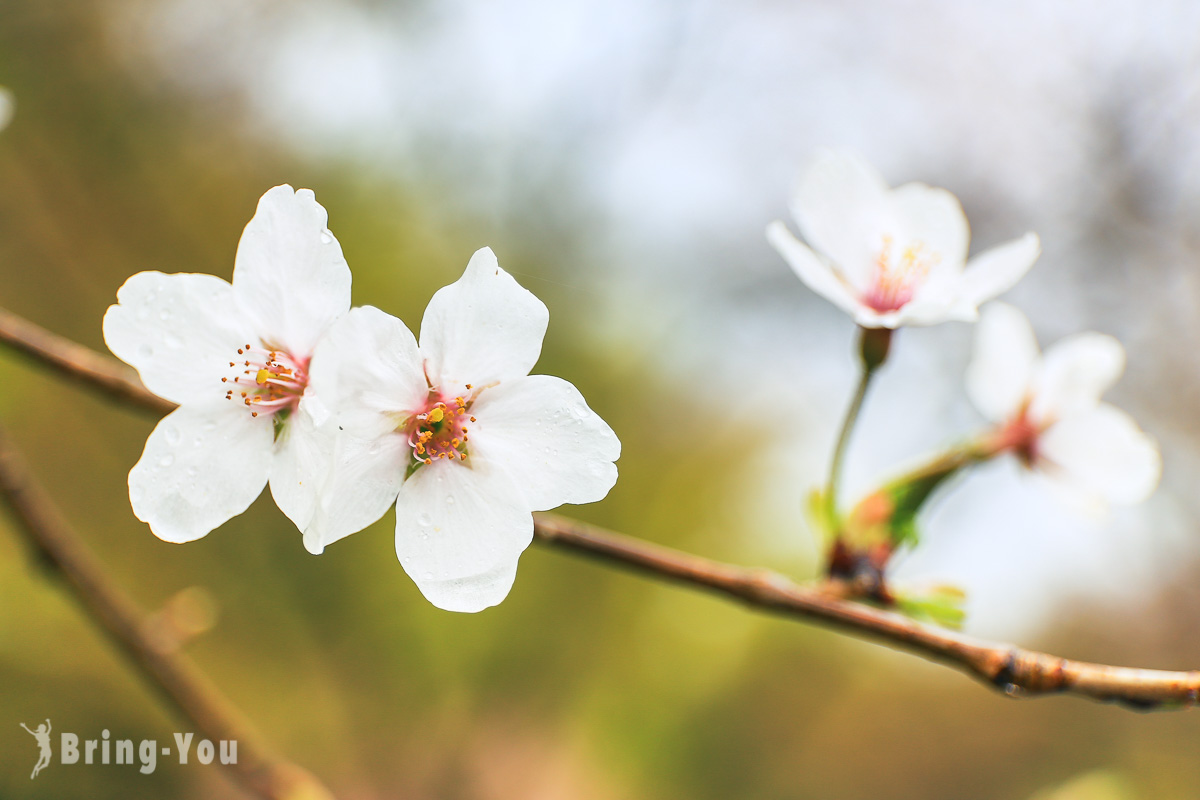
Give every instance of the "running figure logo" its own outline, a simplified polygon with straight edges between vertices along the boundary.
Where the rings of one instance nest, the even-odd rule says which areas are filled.
[[[44,724],[39,724],[35,730],[31,730],[24,723],[20,723],[21,727],[34,736],[40,749],[39,757],[31,775],[31,780],[37,776],[38,772],[50,763],[52,752],[50,740],[50,734],[51,728],[50,721],[47,717]]]

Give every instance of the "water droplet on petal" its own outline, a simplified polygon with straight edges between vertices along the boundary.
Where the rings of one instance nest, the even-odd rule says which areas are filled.
[[[166,454],[159,459],[158,463],[160,467],[167,467],[171,466],[174,462],[175,458],[172,454]]]
[[[217,426],[217,422],[213,420],[208,420],[203,424],[202,429],[207,432],[214,430]]]
[[[179,348],[183,346],[183,340],[178,336],[172,333],[168,333],[164,338],[164,340],[169,347],[175,348]]]
[[[169,319],[172,315],[170,309],[162,309],[159,314],[160,319],[165,321]]]
[[[164,435],[168,444],[175,445],[179,443],[181,438],[180,430],[176,426],[172,425],[165,428]]]
[[[200,436],[196,436],[193,441],[193,447],[200,447],[203,443],[204,439]]]
[[[154,352],[153,348],[148,344],[144,344],[139,347],[137,351],[139,358],[146,359],[153,357]]]
[[[140,501],[143,496],[143,489],[139,486],[130,486],[130,498],[132,503],[136,503]]]
[[[187,476],[190,478],[195,478],[198,473],[197,467],[189,467],[187,470]]]
[[[320,239],[323,244],[329,244],[333,242],[334,238],[329,230],[324,230],[320,235]]]
[[[423,527],[427,527],[431,525],[432,521],[431,516],[427,513],[422,513],[418,515],[417,519],[417,523]]]
[[[456,502],[454,497],[452,496],[447,496],[445,500],[446,504],[448,505],[452,505]]]

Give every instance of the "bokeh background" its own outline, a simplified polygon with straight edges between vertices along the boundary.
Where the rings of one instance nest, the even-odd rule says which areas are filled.
[[[99,350],[101,317],[126,276],[144,269],[230,274],[238,238],[261,193],[282,181],[316,190],[354,273],[354,303],[378,305],[417,327],[426,301],[484,245],[552,310],[540,371],[571,379],[624,441],[620,481],[607,499],[569,514],[721,559],[813,577],[820,546],[802,519],[803,496],[821,477],[854,374],[851,322],[804,289],[764,240],[803,162],[817,146],[853,147],[896,184],[917,179],[955,191],[972,222],[975,251],[1037,229],[1043,258],[1007,298],[1029,313],[1044,344],[1083,328],[1116,334],[1128,347],[1129,369],[1110,397],[1163,443],[1165,481],[1146,505],[1085,519],[1012,464],[994,464],[952,487],[924,521],[925,544],[900,566],[900,581],[957,583],[970,591],[968,631],[1091,660],[1178,669],[1200,667],[1200,500],[1193,488],[1200,477],[1200,6],[1189,0],[1146,2],[685,2],[621,0],[394,2],[313,0],[0,0],[0,80],[17,98],[14,120],[0,136],[0,305]],[[446,614],[426,604],[394,559],[391,516],[313,558],[268,499],[195,544],[162,544],[130,513],[124,480],[155,420],[105,403],[0,351],[0,419],[117,580],[146,607],[199,632],[187,649],[275,745],[348,798],[828,798],[1110,800],[1195,798],[1200,792],[1194,713],[1141,715],[1066,697],[1014,702],[925,661],[533,546],[508,601],[477,616]],[[57,731],[163,741],[189,726],[173,718],[22,547],[7,518],[0,516],[0,797],[233,797],[240,791],[216,768],[161,763],[151,777],[126,767],[52,765],[31,783],[35,744],[17,725],[51,717]],[[957,324],[902,332],[849,453],[851,495],[981,424],[961,390],[971,329]]]

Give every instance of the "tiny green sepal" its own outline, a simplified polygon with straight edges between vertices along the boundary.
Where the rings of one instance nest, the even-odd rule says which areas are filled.
[[[274,441],[278,442],[285,429],[286,422],[291,413],[291,409],[284,407],[275,413],[273,419]]]
[[[829,543],[837,538],[840,526],[835,510],[833,509],[825,492],[818,488],[814,488],[808,493],[805,509],[805,517],[812,529],[818,533],[824,542]]]
[[[920,594],[913,594],[898,591],[895,595],[895,606],[903,614],[919,621],[927,621],[948,628],[956,630],[960,629],[966,617],[963,607],[967,594],[960,588],[942,584]]]

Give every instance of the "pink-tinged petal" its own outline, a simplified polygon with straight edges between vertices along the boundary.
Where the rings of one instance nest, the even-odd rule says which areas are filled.
[[[396,549],[399,560],[424,595],[435,606],[450,611],[475,612],[500,603],[507,595],[514,580],[519,557],[532,540],[534,522],[520,490],[503,470],[485,463],[442,462],[418,469],[402,486],[397,503]]]
[[[264,416],[253,418],[243,407],[219,407],[211,410],[181,407],[163,418],[148,438],[142,457],[129,473],[130,500],[137,519],[148,523],[155,535],[166,541],[180,543],[200,538],[233,517],[244,512],[261,492],[267,481],[273,457],[273,431],[271,418]]]
[[[402,321],[374,307],[366,306],[353,309],[332,325],[317,347],[309,367],[309,389],[318,403],[331,414],[346,432],[359,438],[372,439],[396,430],[401,416],[422,405],[429,392],[416,340]]]
[[[234,294],[242,312],[255,322],[255,332],[269,346],[279,347],[298,357],[308,357],[326,327],[351,307],[351,276],[339,244],[327,227],[328,216],[311,191],[283,185],[269,190],[259,201],[256,213],[245,228],[237,250],[233,279]]]
[[[280,429],[275,442],[275,454],[269,477],[269,485],[274,502],[299,530],[304,531],[311,521],[316,509],[318,489],[329,470],[333,452],[335,425],[327,425],[323,428],[318,427],[303,405],[290,415]]]
[[[237,318],[230,285],[216,276],[201,274],[166,274],[159,272],[141,272],[130,277],[117,293],[118,303],[108,308],[103,321],[103,332],[106,344],[117,357],[134,367],[148,389],[161,397],[181,405],[217,405],[224,401],[225,389],[220,379],[228,373],[228,363],[246,342],[248,326]]]
[[[1156,442],[1141,430],[1128,414],[1107,404],[1100,404],[1091,410],[1066,418],[1052,425],[1039,439],[1039,465],[1048,475],[1085,493],[1110,502],[1127,504],[1139,502],[1149,496],[1158,483],[1161,473],[1161,457]]]
[[[304,532],[304,544],[310,553],[319,554],[329,545],[374,523],[395,503],[407,469],[412,460],[412,449],[404,435],[393,433],[378,438],[367,440],[345,435],[337,436],[321,483],[316,511]]]
[[[776,221],[767,227],[767,238],[796,274],[810,289],[823,297],[848,314],[855,315],[861,310],[873,314],[873,310],[862,305],[854,296],[850,287],[818,256],[809,248],[794,237],[781,221]],[[877,325],[866,325],[866,327],[880,327]]]
[[[1001,303],[993,303],[984,308],[977,328],[973,356],[966,375],[966,386],[969,397],[980,412],[988,419],[995,422],[1003,422],[1014,416],[1027,399],[1040,359],[1040,353],[1032,327],[1023,313],[1011,306]]]
[[[477,386],[528,374],[538,359],[549,318],[547,307],[501,268],[490,248],[483,248],[473,255],[462,277],[456,282],[437,291],[425,311],[420,334],[420,346],[429,376],[438,386],[449,387],[471,383]]]
[[[963,273],[960,293],[964,300],[976,306],[994,298],[1005,292],[1018,282],[1029,270],[1040,254],[1040,239],[1035,233],[1028,233],[1022,237],[988,250],[972,258],[968,263]]]
[[[482,392],[470,412],[479,420],[470,425],[470,451],[473,462],[486,461],[508,471],[533,511],[549,510],[565,503],[577,504],[594,502],[605,497],[616,481],[617,469],[613,462],[620,456],[621,444],[612,429],[588,407],[583,397],[573,385],[557,377],[536,375],[506,382]]]
[[[944,273],[955,275],[961,272],[968,251],[969,231],[967,220],[958,199],[949,191],[914,182],[899,187],[891,192],[890,200],[900,236],[897,244],[905,248],[911,247],[918,259],[928,259],[924,264],[931,276]]]
[[[897,323],[891,327],[902,325],[927,326],[949,321],[975,322],[978,318],[978,310],[975,305],[963,302],[959,296],[961,276],[944,272],[932,276],[918,288],[911,300],[894,312]]]
[[[894,234],[896,225],[888,199],[888,187],[877,171],[855,154],[840,151],[821,151],[804,171],[792,199],[791,209],[805,240],[819,253],[828,258],[859,293],[866,292],[872,280],[876,262],[886,234]]]
[[[1047,349],[1040,370],[1034,379],[1034,398],[1029,412],[1035,420],[1051,420],[1079,413],[1095,407],[1103,394],[1114,384],[1123,371],[1125,363],[1124,349],[1114,337],[1094,332],[1085,332],[1062,339]]]

